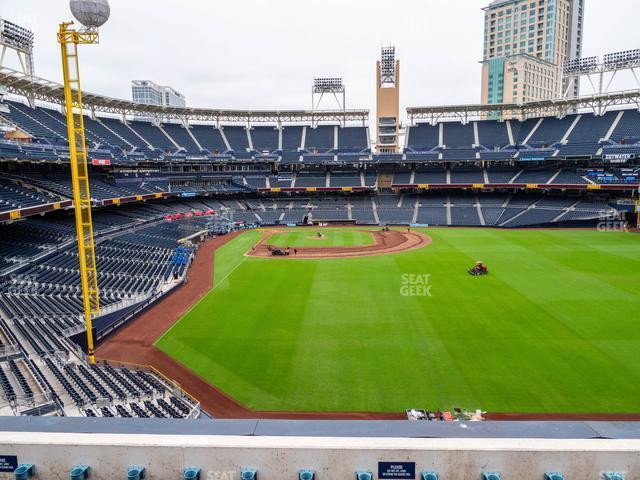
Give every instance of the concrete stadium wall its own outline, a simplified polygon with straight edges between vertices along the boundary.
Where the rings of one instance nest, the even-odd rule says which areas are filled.
[[[17,455],[19,463],[32,463],[36,465],[37,479],[68,479],[70,469],[77,463],[91,466],[91,479],[125,479],[128,466],[144,466],[147,479],[181,479],[184,467],[202,468],[201,480],[239,480],[241,467],[257,467],[259,480],[297,479],[298,469],[314,469],[317,480],[334,479],[354,479],[356,470],[371,470],[377,479],[378,462],[415,462],[416,476],[422,470],[434,470],[445,480],[479,480],[483,471],[499,471],[504,480],[542,480],[544,472],[559,471],[568,479],[600,479],[603,471],[624,472],[626,480],[640,479],[640,439],[424,438],[392,438],[370,437],[200,435],[41,432],[16,432],[2,431],[0,435],[0,456]],[[0,478],[14,478],[12,474],[0,472]]]

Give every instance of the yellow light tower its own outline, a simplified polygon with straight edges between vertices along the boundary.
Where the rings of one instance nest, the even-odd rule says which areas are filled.
[[[89,187],[89,177],[83,115],[83,109],[77,48],[79,44],[97,44],[99,39],[97,28],[104,24],[109,16],[110,10],[107,0],[70,0],[70,7],[74,17],[84,26],[78,30],[72,27],[73,22],[61,22],[57,38],[61,46],[66,114],[75,217],[78,248],[79,266],[87,334],[87,350],[90,363],[95,362],[92,328],[92,315],[99,314],[99,295],[91,212],[91,199]]]

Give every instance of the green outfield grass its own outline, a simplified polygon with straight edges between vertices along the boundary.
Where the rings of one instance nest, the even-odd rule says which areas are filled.
[[[364,246],[373,244],[373,238],[370,231],[366,231],[354,229],[336,228],[324,228],[320,229],[288,229],[284,232],[271,235],[267,243],[277,246],[285,247],[289,246],[294,247],[302,247],[315,246],[326,247],[349,246]],[[318,237],[316,233],[321,233],[323,237]]]
[[[261,237],[259,231],[246,232],[216,252],[214,289],[157,342],[158,347],[249,407],[262,410],[400,411],[407,407],[448,409],[455,406],[493,411],[538,412],[640,412],[640,235],[581,230],[509,231],[486,229],[425,229],[434,242],[425,248],[394,255],[340,259],[300,260],[246,257],[242,254]],[[472,277],[465,272],[477,260],[485,261],[491,270],[487,277]],[[294,235],[308,236],[309,230],[297,230]]]

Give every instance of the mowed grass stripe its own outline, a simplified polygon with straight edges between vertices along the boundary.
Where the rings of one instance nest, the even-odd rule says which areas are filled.
[[[399,411],[407,407],[450,408],[457,406],[495,411],[548,412],[639,412],[638,382],[640,378],[640,333],[636,327],[640,300],[633,288],[640,280],[640,236],[582,231],[508,231],[485,229],[427,229],[434,242],[426,248],[400,254],[360,258],[286,261],[248,257],[169,334],[158,346],[251,408],[268,410]],[[402,274],[430,274],[431,297],[401,296]],[[470,277],[465,271],[478,259],[489,263],[490,275],[482,278]],[[216,257],[216,267],[229,271],[237,262],[230,248],[228,256]],[[308,237],[308,229],[297,231]]]
[[[213,274],[213,288],[211,291],[215,290],[242,262],[248,258],[243,255],[253,245],[259,241],[263,234],[260,230],[252,230],[245,232],[236,238],[231,242],[225,244],[216,250],[214,254],[214,262],[215,266]],[[202,302],[208,298],[208,295],[204,295],[200,300],[190,307],[186,314],[175,323],[158,339],[153,343],[157,345],[165,336],[170,336],[170,332]]]
[[[214,288],[224,279],[245,259],[244,254],[263,237],[264,233],[261,229],[244,232],[232,241],[227,243],[215,251],[214,262]]]

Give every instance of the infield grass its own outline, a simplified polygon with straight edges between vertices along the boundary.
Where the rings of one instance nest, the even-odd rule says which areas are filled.
[[[258,231],[245,232],[215,253],[215,288],[157,342],[158,347],[252,409],[316,411],[400,411],[408,407],[449,409],[456,406],[506,412],[640,412],[640,235],[628,233],[605,233],[583,230],[560,230],[424,229],[434,242],[425,248],[392,255],[338,259],[283,259],[244,257],[243,253],[261,237]],[[487,277],[472,277],[465,272],[477,260],[485,260],[491,271]],[[294,235],[308,236],[313,230],[293,230]],[[421,288],[427,273],[430,296]],[[414,289],[402,289],[408,280]]]
[[[276,233],[270,236],[267,243],[277,246],[284,247],[307,247],[311,246],[326,247],[351,246],[365,246],[373,244],[373,238],[370,231],[365,231],[356,229],[334,228],[308,229],[305,228],[301,229],[287,229],[280,233]],[[316,234],[321,233],[320,237]]]

